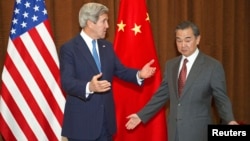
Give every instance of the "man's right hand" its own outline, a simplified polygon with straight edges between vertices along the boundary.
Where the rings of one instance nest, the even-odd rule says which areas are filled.
[[[105,92],[111,89],[110,86],[111,88],[111,83],[106,80],[97,80],[102,77],[102,73],[99,74],[95,75],[92,77],[92,79],[89,84],[89,90],[92,92]]]
[[[141,121],[141,120],[137,114],[132,114],[127,117],[129,120],[126,124],[126,128],[129,130],[131,130],[138,126]]]

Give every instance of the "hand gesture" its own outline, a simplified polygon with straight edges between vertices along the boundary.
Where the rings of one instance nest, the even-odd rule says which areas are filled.
[[[126,124],[127,125],[125,125],[128,130],[132,130],[133,129],[138,125],[139,125],[139,124],[141,121],[141,119],[139,118],[137,114],[132,114],[127,117],[129,120]]]
[[[93,77],[89,84],[89,90],[92,92],[105,92],[111,89],[110,86],[111,88],[111,83],[106,80],[97,80],[101,78],[102,74],[101,72],[100,74],[98,74],[94,76]]]
[[[227,124],[230,125],[240,125],[235,121],[231,121]]]
[[[150,66],[154,63],[154,59],[153,58],[150,62],[146,63],[143,67],[139,72],[139,78],[144,79],[148,78],[154,75],[156,70],[156,67],[152,67]]]

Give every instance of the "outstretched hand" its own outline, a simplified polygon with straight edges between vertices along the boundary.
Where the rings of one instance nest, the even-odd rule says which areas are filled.
[[[98,74],[92,77],[92,81],[91,79],[89,86],[89,90],[92,92],[105,92],[111,89],[110,86],[111,88],[111,83],[106,80],[98,80],[102,77],[102,73],[101,73],[99,74]]]
[[[146,63],[143,67],[139,72],[139,78],[144,79],[148,78],[154,75],[156,70],[156,67],[151,67],[151,66],[154,62],[156,60],[152,59],[150,62]]]
[[[239,125],[239,123],[235,121],[231,121],[227,124],[230,125]]]
[[[141,121],[141,120],[138,116],[137,114],[132,114],[127,117],[129,119],[125,126],[127,126],[125,127],[129,130],[131,130],[138,126]]]

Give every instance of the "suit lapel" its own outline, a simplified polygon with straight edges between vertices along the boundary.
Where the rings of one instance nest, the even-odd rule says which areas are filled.
[[[195,60],[195,61],[191,69],[187,78],[186,83],[184,87],[182,96],[181,97],[185,95],[188,90],[192,85],[197,77],[201,70],[201,66],[204,61],[204,59],[202,53],[200,52]]]
[[[93,57],[86,43],[82,38],[80,35],[79,35],[76,40],[76,42],[79,52],[80,55],[79,58],[83,58],[83,61],[87,61],[92,69],[97,73],[99,73],[99,72]]]
[[[178,76],[179,78],[178,73],[179,67],[181,59],[181,55],[174,64],[173,69],[173,70],[177,70],[175,71],[173,71],[173,76],[172,74],[173,78],[173,82],[175,83],[173,83],[175,91],[176,94],[175,94],[177,98],[179,97],[178,92]]]
[[[105,59],[106,59],[105,54],[105,50],[106,46],[107,45],[103,44],[104,43],[99,40],[97,40],[99,52],[100,61],[101,63],[101,70],[104,71],[104,66],[108,66],[104,63],[106,62]]]

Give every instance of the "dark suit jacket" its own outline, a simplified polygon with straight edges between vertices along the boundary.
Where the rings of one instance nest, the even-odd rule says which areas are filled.
[[[137,115],[142,119],[143,122],[147,122],[162,106],[166,104],[166,101],[170,99],[170,109],[168,115],[168,135],[169,141],[175,141],[176,132],[178,129],[179,141],[207,141],[207,125],[212,123],[211,108],[211,101],[213,96],[217,109],[220,116],[226,123],[234,119],[231,106],[231,103],[227,95],[226,88],[226,84],[223,67],[218,61],[206,55],[201,52],[200,51],[190,71],[183,90],[181,97],[178,97],[178,84],[177,86],[179,64],[181,60],[181,56],[175,58],[171,60],[166,63],[165,71],[163,80],[158,90],[149,102]]]
[[[103,93],[97,94],[99,93],[92,94],[87,98],[85,97],[86,93],[86,86],[87,82],[91,81],[93,76],[99,73],[96,65],[91,53],[88,48],[86,43],[80,35],[78,35],[68,42],[63,45],[60,50],[60,65],[62,88],[67,93],[66,101],[63,124],[62,131],[62,136],[68,137],[76,139],[95,139],[100,135],[104,120],[110,134],[113,134],[116,130],[116,123],[112,90]],[[133,69],[129,69],[123,66],[118,59],[114,53],[112,44],[110,42],[103,40],[98,40],[99,53],[101,62],[101,67],[103,75],[101,79],[111,82],[114,75],[124,80],[133,82],[137,84],[136,74],[137,70]]]

